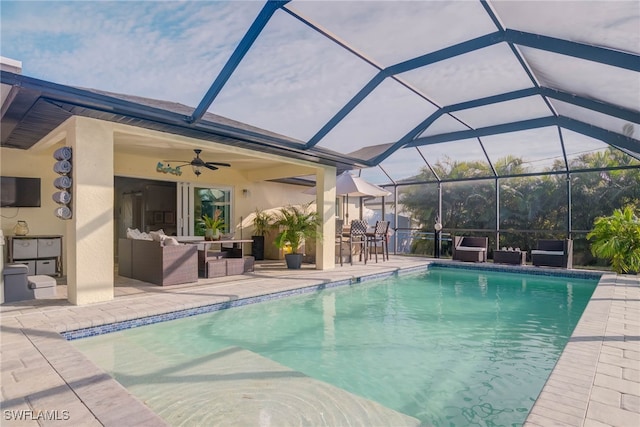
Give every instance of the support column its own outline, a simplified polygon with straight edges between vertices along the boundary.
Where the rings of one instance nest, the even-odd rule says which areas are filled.
[[[496,177],[495,182],[496,205],[496,244],[495,249],[498,250],[500,249],[500,178]]]
[[[316,171],[316,200],[318,212],[321,218],[321,228],[320,232],[323,238],[316,241],[316,269],[320,270],[335,269],[335,223],[336,217],[335,213],[336,209],[336,168],[323,168]]]
[[[68,299],[71,303],[79,305],[112,300],[114,295],[114,152],[113,131],[110,123],[83,117],[74,117],[69,122],[67,133],[67,145],[73,148],[72,167],[72,219],[67,221],[66,244]]]

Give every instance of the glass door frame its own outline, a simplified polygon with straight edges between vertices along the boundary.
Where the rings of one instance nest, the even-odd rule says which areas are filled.
[[[178,182],[177,189],[177,204],[176,208],[177,236],[196,236],[196,225],[195,202],[196,198],[195,191],[198,189],[206,189],[222,191],[229,193],[229,202],[228,217],[225,218],[225,222],[228,226],[228,232],[233,233],[235,224],[233,220],[234,216],[234,208],[233,204],[234,196],[233,187],[227,186],[203,185],[203,184],[188,182]]]

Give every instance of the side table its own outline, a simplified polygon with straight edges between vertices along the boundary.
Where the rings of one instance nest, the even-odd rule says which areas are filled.
[[[494,263],[500,263],[518,265],[524,265],[526,260],[526,251],[515,251],[495,250],[493,253]]]

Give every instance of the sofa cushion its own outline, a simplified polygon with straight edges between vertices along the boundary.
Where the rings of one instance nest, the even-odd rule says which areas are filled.
[[[141,240],[153,240],[151,236],[145,232],[141,232],[137,229],[133,229],[129,228],[127,230],[127,237],[128,239]]]
[[[466,251],[475,252],[484,252],[486,248],[482,247],[473,247],[463,246],[459,246],[455,248],[457,249],[456,250]]]
[[[166,236],[163,229],[159,229],[161,230],[154,231],[150,231],[149,234],[149,235],[154,241],[161,242],[163,241],[165,236]]]
[[[162,242],[163,246],[176,246],[180,245],[176,238],[168,236],[164,236],[164,238]]]
[[[540,255],[557,255],[561,256],[565,254],[564,251],[560,251],[540,250],[533,250],[532,249],[531,254]]]

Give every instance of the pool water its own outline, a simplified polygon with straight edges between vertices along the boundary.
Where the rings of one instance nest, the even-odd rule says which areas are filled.
[[[299,372],[418,419],[425,425],[446,426],[478,425],[489,426],[522,424],[567,342],[597,284],[596,280],[433,267],[422,273],[347,286],[235,308],[74,341],[75,346],[169,422],[179,424],[171,415],[167,398],[178,382],[193,382],[195,387],[216,387],[216,376],[204,382],[192,375],[172,376],[177,372],[203,363],[211,354],[232,347],[246,349]],[[181,395],[179,405],[190,405]]]

